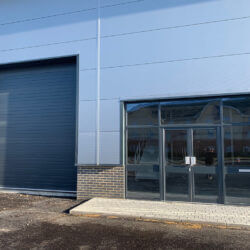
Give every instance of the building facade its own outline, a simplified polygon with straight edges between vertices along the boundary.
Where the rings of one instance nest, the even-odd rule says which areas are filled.
[[[0,5],[0,188],[6,190],[75,196],[81,199],[100,197],[163,200],[177,200],[233,204],[250,204],[250,23],[250,2],[246,0],[79,0],[30,1],[4,0]]]

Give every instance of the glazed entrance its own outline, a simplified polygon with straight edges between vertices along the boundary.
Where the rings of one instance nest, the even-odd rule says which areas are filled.
[[[188,129],[166,129],[164,138],[165,138],[164,162],[165,172],[165,199],[168,200],[199,201],[208,202],[218,202],[219,193],[218,190],[218,163],[217,128],[190,128]]]
[[[126,197],[134,199],[167,200],[172,200],[234,204],[250,204],[250,95],[238,96],[173,100],[154,102],[144,102],[126,103],[126,148]]]

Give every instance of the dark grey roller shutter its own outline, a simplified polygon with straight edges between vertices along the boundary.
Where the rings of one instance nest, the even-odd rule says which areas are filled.
[[[0,187],[9,188],[41,189],[46,190],[76,191],[76,167],[74,166],[75,156],[76,91],[76,71],[75,62],[69,59],[60,62],[56,61],[52,61],[44,63],[33,63],[22,65],[16,65],[6,68],[0,68]]]

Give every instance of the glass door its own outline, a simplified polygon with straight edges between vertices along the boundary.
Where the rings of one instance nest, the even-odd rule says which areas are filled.
[[[192,129],[192,154],[196,159],[196,165],[191,166],[193,182],[193,201],[202,202],[218,202],[218,155],[217,136],[216,129],[212,128],[207,128],[203,129]]]
[[[165,183],[165,199],[168,200],[193,201],[202,202],[218,202],[218,177],[217,128],[186,128],[184,129],[166,129],[164,138],[165,140],[165,153],[164,157],[165,177],[164,175]]]
[[[188,141],[189,138],[187,129],[180,129],[178,130],[175,129],[171,130],[165,130],[165,165],[164,163],[165,169],[165,200],[175,200],[188,201],[190,200],[189,179],[189,167],[185,163],[185,157],[191,154],[191,153]]]

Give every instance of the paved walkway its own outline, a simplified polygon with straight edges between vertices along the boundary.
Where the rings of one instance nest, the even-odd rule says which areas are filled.
[[[167,202],[147,201],[116,199],[94,198],[76,207],[69,212],[74,215],[98,214],[112,216],[134,217],[139,218],[145,218],[177,221],[184,222],[192,222],[213,223],[227,225],[250,226],[250,207],[244,206],[234,206],[215,204],[186,203],[182,202]]]

